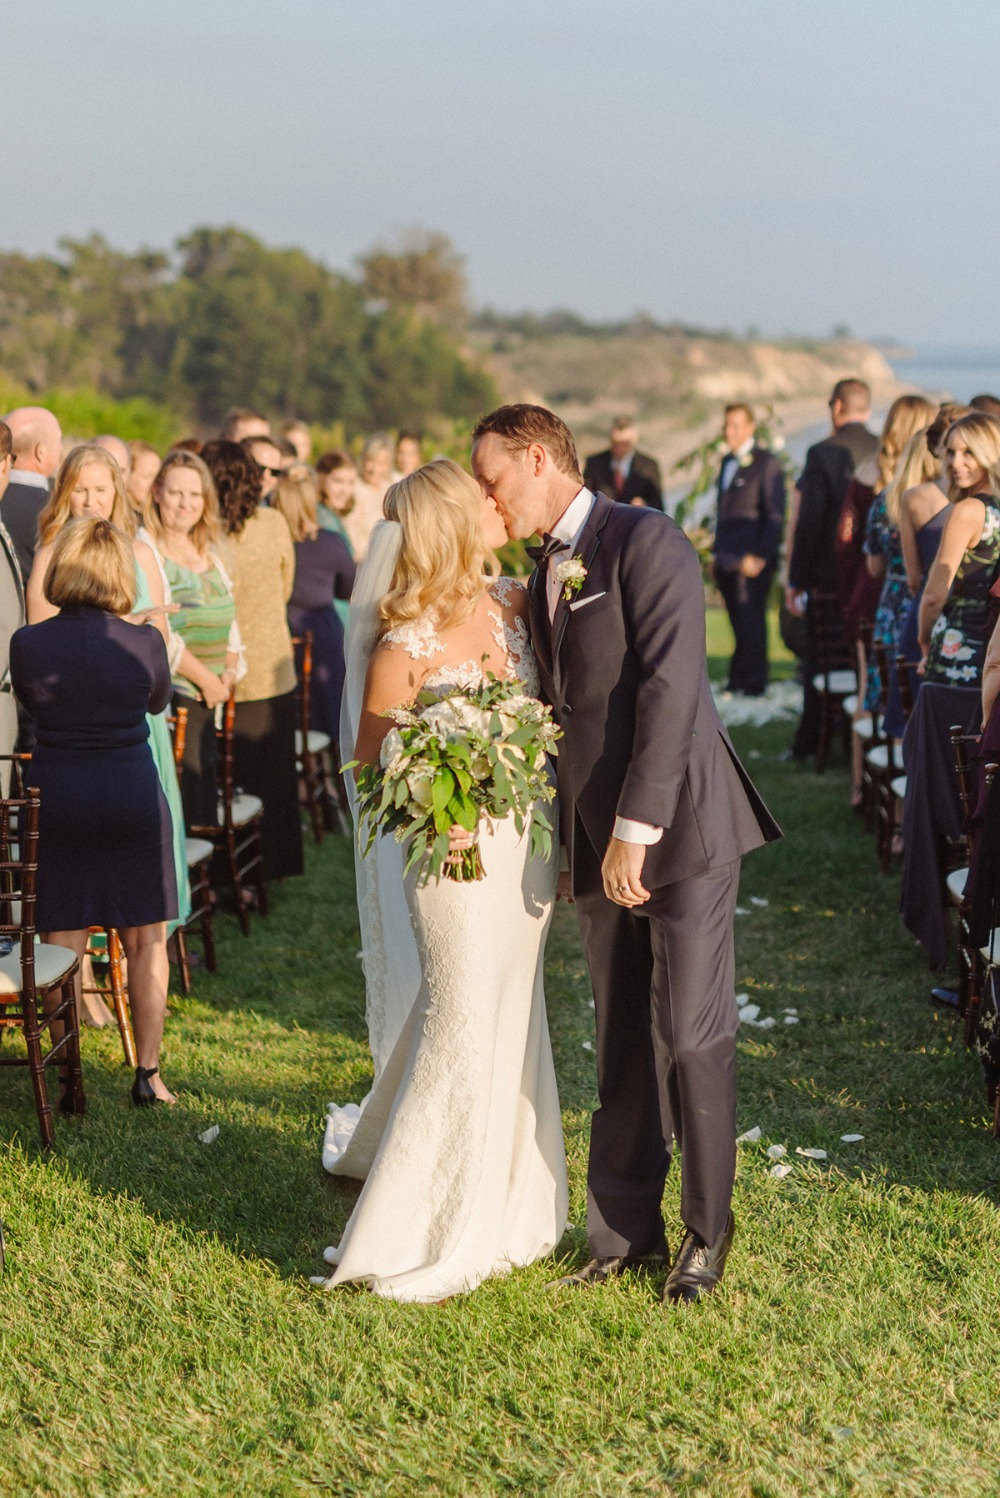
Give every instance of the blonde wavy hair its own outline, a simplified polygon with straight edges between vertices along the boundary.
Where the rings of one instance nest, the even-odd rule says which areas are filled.
[[[199,456],[185,449],[173,449],[167,454],[151,486],[144,516],[144,522],[158,546],[162,545],[165,535],[159,504],[165,480],[173,469],[186,469],[198,474],[204,506],[202,515],[192,528],[189,537],[203,559],[213,550],[224,551],[222,519],[216,490],[210,470]]]
[[[876,461],[877,480],[875,487],[877,493],[887,489],[894,477],[902,454],[916,431],[921,428],[926,429],[934,418],[936,407],[924,397],[910,394],[897,398],[890,407],[885,420]]]
[[[318,484],[312,471],[306,464],[295,464],[278,479],[271,501],[272,506],[285,516],[294,542],[316,539],[319,529],[317,517],[319,500]]]
[[[39,544],[45,546],[52,542],[61,531],[66,521],[72,517],[71,496],[84,466],[94,464],[104,467],[112,478],[114,494],[110,523],[129,537],[134,536],[135,527],[132,508],[128,500],[124,477],[118,463],[108,451],[91,443],[84,443],[73,447],[63,461],[58,471],[50,498],[39,515],[38,524]]]
[[[43,589],[46,599],[57,609],[80,605],[96,607],[122,617],[133,611],[136,595],[136,569],[131,539],[111,522],[95,517],[69,519],[56,539],[44,578]]]
[[[949,428],[944,438],[943,449],[946,459],[950,440],[954,434],[959,433],[976,462],[986,471],[990,493],[1000,499],[1000,425],[995,418],[979,412],[973,412],[955,421]],[[949,482],[948,498],[953,502],[968,496],[966,491]]]
[[[906,444],[885,494],[886,516],[892,526],[898,528],[903,494],[921,484],[932,482],[940,476],[941,464],[938,455],[928,447],[927,436],[929,427],[924,427],[912,435]]]
[[[482,496],[478,485],[457,463],[441,457],[424,466],[390,486],[384,499],[384,515],[401,524],[403,539],[390,587],[380,606],[379,637],[401,625],[414,622],[433,612],[436,628],[445,629],[467,617],[486,592],[489,579],[499,574],[498,564],[482,532]]]

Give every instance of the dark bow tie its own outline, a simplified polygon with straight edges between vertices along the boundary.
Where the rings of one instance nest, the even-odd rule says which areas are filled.
[[[561,541],[546,532],[542,538],[542,544],[535,546],[529,546],[525,548],[527,554],[534,562],[536,566],[542,566],[553,555],[561,551],[569,551],[569,543]]]

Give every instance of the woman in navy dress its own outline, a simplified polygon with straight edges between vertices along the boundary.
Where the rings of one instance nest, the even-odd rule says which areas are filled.
[[[288,623],[293,635],[300,636],[309,631],[313,634],[310,728],[324,732],[335,745],[339,739],[340,707],[345,676],[344,628],[333,601],[349,600],[357,570],[344,540],[334,532],[320,527],[318,520],[319,495],[316,482],[308,468],[296,466],[279,479],[271,504],[286,516],[296,552],[293,590],[287,606]]]
[[[170,815],[149,743],[146,714],[162,712],[171,698],[170,668],[162,635],[151,625],[135,625],[118,616],[132,612],[137,585],[131,541],[107,520],[90,518],[67,523],[54,544],[44,586],[47,599],[61,611],[48,620],[17,630],[10,641],[10,671],[15,694],[34,720],[36,739],[30,777],[41,796],[37,920],[45,941],[70,948],[82,958],[90,925],[118,928],[125,948],[138,1064],[132,1098],[137,1105],[174,1100],[157,1073],[169,975],[165,925],[179,913]]]

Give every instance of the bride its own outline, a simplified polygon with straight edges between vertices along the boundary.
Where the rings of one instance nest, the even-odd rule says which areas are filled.
[[[486,1278],[552,1253],[567,1223],[567,1184],[559,1104],[544,1003],[542,957],[554,902],[557,872],[554,860],[534,858],[509,818],[478,830],[485,878],[471,883],[403,877],[401,845],[381,835],[367,858],[356,853],[369,1031],[375,1069],[373,1088],[360,1108],[330,1106],[322,1157],[327,1171],[365,1181],[339,1245],[324,1252],[335,1269],[323,1287],[358,1281],[384,1297],[430,1303],[474,1288]],[[508,539],[494,504],[457,464],[439,458],[391,487],[352,596],[342,742],[362,762],[375,763],[390,723],[384,711],[411,702],[421,688],[477,684],[485,671],[517,679],[535,696],[540,688],[526,628],[527,594],[520,583],[499,576],[493,551]]]

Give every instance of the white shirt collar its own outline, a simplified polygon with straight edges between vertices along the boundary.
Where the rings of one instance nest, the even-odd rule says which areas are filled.
[[[49,485],[48,480],[41,474],[33,470],[21,469],[15,465],[11,468],[10,477],[10,482],[15,482],[30,487],[48,489]]]
[[[594,501],[594,495],[588,488],[582,487],[552,529],[551,533],[557,540],[567,543],[572,552],[585,525]]]
[[[738,458],[749,455],[752,451],[754,444],[755,436],[751,435],[736,449],[731,449],[727,456]]]

